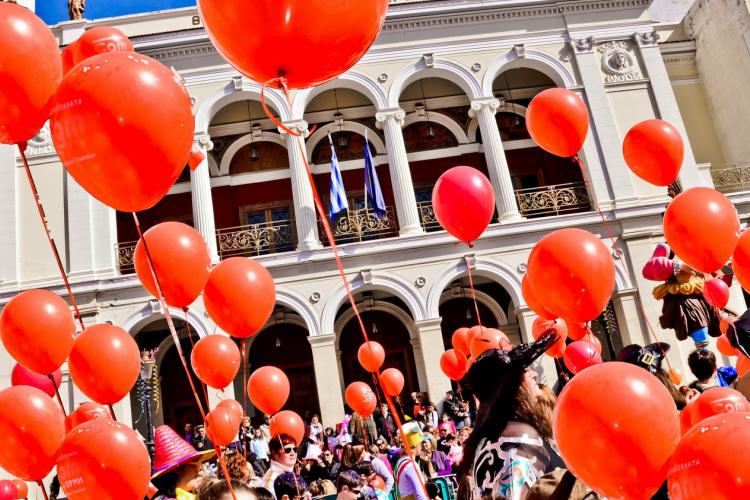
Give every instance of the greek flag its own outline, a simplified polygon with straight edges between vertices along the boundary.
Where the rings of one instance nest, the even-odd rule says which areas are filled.
[[[330,195],[330,217],[333,222],[344,211],[348,211],[348,205],[346,193],[340,171],[337,157],[332,139],[329,133],[328,137],[331,149],[331,172]]]
[[[365,192],[366,196],[365,200],[366,208],[369,207],[373,210],[378,219],[382,218],[386,212],[386,207],[376,171],[373,165],[372,157],[366,135],[365,137],[365,170],[364,174],[365,182]]]

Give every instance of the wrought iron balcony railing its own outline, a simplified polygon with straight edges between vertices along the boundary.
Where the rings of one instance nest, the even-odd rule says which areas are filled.
[[[534,188],[516,190],[516,197],[518,202],[519,210],[524,217],[535,217],[555,215],[577,212],[582,212],[591,210],[590,198],[584,182],[543,186]]]
[[[132,241],[128,242],[123,242],[116,245],[117,264],[120,274],[131,274],[135,272],[134,267],[134,254],[137,241]]]
[[[331,228],[333,232],[336,243],[340,244],[373,240],[398,236],[398,227],[396,215],[394,207],[386,207],[386,213],[379,219],[373,209],[369,209],[351,210],[346,213],[339,216],[336,220],[331,222]],[[327,243],[321,227],[320,233],[323,240]]]
[[[427,201],[428,202],[419,202],[417,205],[420,222],[424,231],[426,232],[430,232],[442,230],[441,226],[437,219],[431,202]]]
[[[255,256],[292,251],[295,247],[295,233],[293,221],[285,220],[265,223],[227,228],[217,230],[217,242],[220,259],[236,256]]]
[[[723,193],[730,193],[750,190],[750,163],[744,163],[742,164],[733,164],[729,166],[720,168],[711,168],[711,175],[714,183],[715,189]]]

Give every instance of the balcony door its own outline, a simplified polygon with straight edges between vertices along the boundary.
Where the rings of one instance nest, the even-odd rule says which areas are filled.
[[[295,246],[295,236],[291,205],[287,202],[270,205],[243,206],[240,213],[242,226],[229,231],[219,230],[219,243],[222,253],[222,258],[233,255],[243,255],[254,256],[293,251]]]

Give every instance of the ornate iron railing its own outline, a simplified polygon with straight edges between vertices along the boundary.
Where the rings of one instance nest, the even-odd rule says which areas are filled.
[[[438,231],[442,229],[437,219],[431,202],[419,202],[417,206],[421,224],[423,229],[428,232]]]
[[[583,182],[543,186],[534,188],[516,190],[516,196],[521,214],[525,217],[531,217],[555,215],[566,213],[589,211],[591,207],[590,197]]]
[[[137,241],[132,241],[128,242],[119,243],[115,246],[117,258],[117,264],[120,274],[131,274],[135,272],[134,267],[134,254]]]
[[[750,190],[750,163],[745,164],[733,164],[729,166],[721,168],[711,168],[711,175],[714,183],[715,189],[723,193],[729,193]]]
[[[379,219],[373,209],[369,209],[351,210],[346,213],[339,216],[336,220],[331,222],[331,227],[337,244],[347,243],[394,237],[398,235],[398,225],[394,207],[386,207],[386,213]],[[321,235],[324,233],[321,227]]]
[[[255,256],[292,251],[295,247],[295,233],[293,221],[283,220],[251,225],[241,226],[217,230],[217,239],[218,251],[221,259],[236,256]]]

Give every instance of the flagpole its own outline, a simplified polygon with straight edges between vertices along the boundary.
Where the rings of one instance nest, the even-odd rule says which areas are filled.
[[[368,184],[367,179],[368,175],[368,171],[366,167],[366,163],[365,162],[364,177],[364,190],[365,212],[366,219],[368,215],[367,209],[368,211],[368,191],[367,186]],[[368,133],[366,128],[365,131],[365,148],[369,147],[368,146]]]
[[[332,162],[331,166],[333,169],[333,154],[335,153],[334,146],[331,135],[330,133],[327,134],[329,141],[329,142],[332,152],[331,162]],[[329,201],[329,218],[333,220],[333,215],[331,203]]]

